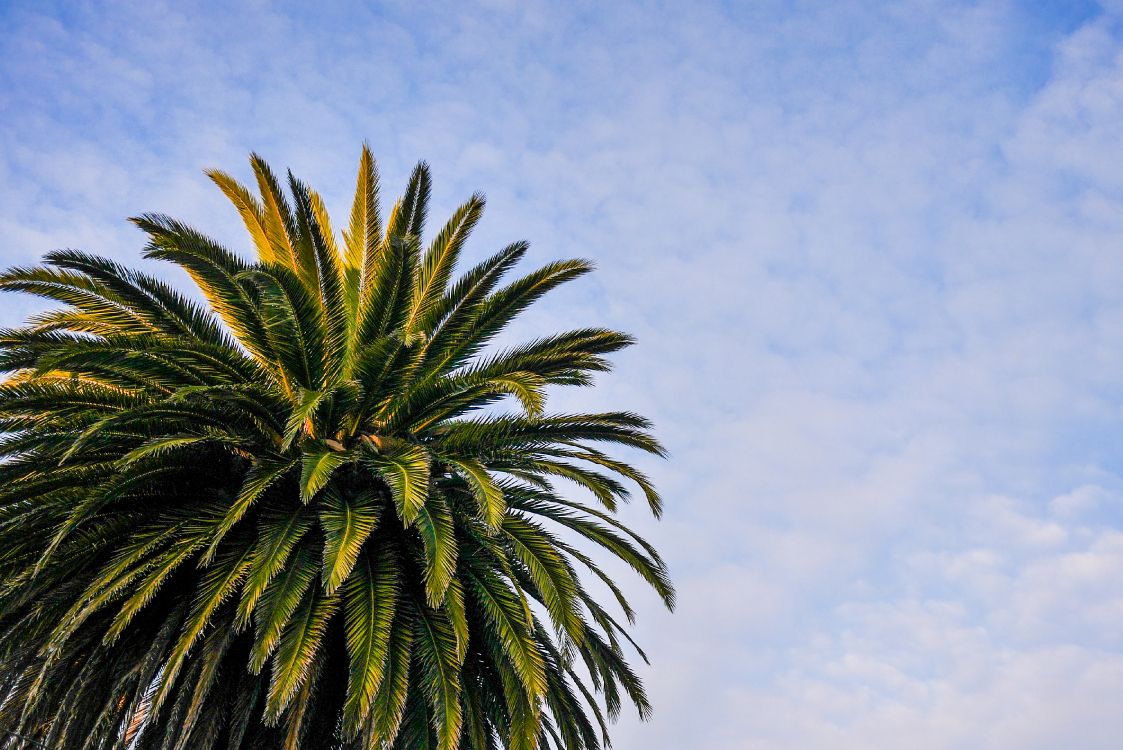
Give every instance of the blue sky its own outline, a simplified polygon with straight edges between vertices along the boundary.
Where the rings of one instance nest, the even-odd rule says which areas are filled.
[[[237,218],[200,170],[218,166],[244,176],[251,149],[315,184],[336,211],[344,211],[360,143],[370,140],[391,193],[421,157],[434,166],[438,217],[478,188],[488,193],[488,211],[471,245],[479,257],[514,238],[532,241],[532,260],[590,256],[600,270],[531,311],[513,336],[600,322],[635,333],[640,342],[592,392],[556,395],[555,408],[634,408],[654,418],[673,459],[649,466],[670,499],[667,517],[656,525],[635,508],[625,514],[666,553],[680,589],[681,607],[671,616],[645,595],[638,632],[654,661],[645,674],[657,709],[652,723],[621,718],[616,747],[780,750],[812,748],[1116,748],[1123,733],[1123,128],[1123,5],[1117,2],[685,3],[520,3],[492,0],[478,3],[250,4],[0,4],[0,262],[27,264],[54,247],[78,247],[137,263],[142,240],[124,217],[149,210],[171,213],[248,252]],[[0,325],[16,325],[33,303],[5,297]]]

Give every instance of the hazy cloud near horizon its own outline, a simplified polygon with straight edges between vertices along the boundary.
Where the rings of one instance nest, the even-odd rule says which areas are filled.
[[[244,176],[252,149],[316,185],[338,213],[345,208],[360,142],[370,140],[392,194],[420,157],[434,165],[436,217],[479,188],[488,194],[488,212],[470,247],[477,256],[519,237],[531,240],[534,260],[577,255],[595,259],[599,272],[529,313],[519,334],[596,323],[618,326],[640,338],[594,392],[557,394],[555,407],[634,408],[654,418],[673,458],[650,466],[670,501],[663,522],[648,521],[638,506],[625,514],[666,553],[680,590],[680,608],[669,616],[644,594],[638,633],[654,664],[644,672],[657,711],[649,724],[624,715],[615,734],[617,749],[780,750],[888,747],[984,749],[1116,748],[1123,726],[1123,169],[1123,4],[912,1],[895,3],[407,3],[315,9],[289,4],[116,5],[110,10],[16,1],[0,9],[0,265],[29,263],[55,247],[79,247],[138,264],[142,241],[124,217],[146,211],[166,211],[248,251],[237,217],[200,171],[216,165]],[[0,325],[16,325],[34,304],[7,296],[0,305]]]

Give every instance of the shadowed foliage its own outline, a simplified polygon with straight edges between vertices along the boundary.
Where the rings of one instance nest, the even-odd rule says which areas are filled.
[[[487,346],[514,317],[550,290],[589,271],[586,261],[561,261],[504,282],[527,248],[515,243],[458,276],[454,272],[463,244],[482,214],[484,198],[475,194],[426,242],[422,240],[431,183],[426,164],[416,166],[404,194],[383,218],[375,162],[364,147],[349,224],[338,237],[318,194],[290,174],[284,186],[260,157],[251,158],[257,193],[217,170],[209,175],[238,209],[258,254],[250,263],[186,225],[160,214],[132,220],[149,238],[145,255],[177,264],[199,285],[205,305],[187,298],[162,281],[106,259],[69,250],[50,253],[42,266],[12,269],[0,276],[0,289],[29,293],[62,304],[0,335],[0,578],[0,728],[58,749],[452,748],[596,748],[608,743],[607,723],[629,699],[645,717],[649,702],[624,653],[629,634],[586,586],[590,575],[630,621],[633,610],[597,561],[611,555],[629,565],[671,607],[674,593],[657,552],[613,518],[617,504],[637,488],[658,515],[660,498],[644,475],[603,450],[615,446],[662,454],[644,419],[631,413],[554,414],[544,408],[551,385],[584,386],[630,338],[615,331],[586,327],[500,350]],[[559,478],[588,491],[593,502],[574,502],[555,485]]]

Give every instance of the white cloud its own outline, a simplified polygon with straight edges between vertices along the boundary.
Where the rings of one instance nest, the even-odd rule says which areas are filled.
[[[1115,10],[1064,31],[1042,10],[999,1],[968,4],[949,0],[878,5],[806,3],[793,8],[752,4],[646,7],[617,3],[573,9],[541,3],[338,11],[315,18],[264,6],[190,13],[147,4],[120,11],[77,10],[60,20],[34,8],[12,9],[0,38],[0,232],[5,262],[27,262],[51,247],[70,245],[133,259],[140,242],[123,217],[145,210],[166,210],[244,248],[236,217],[198,172],[207,165],[243,172],[245,153],[254,148],[320,186],[331,206],[344,206],[359,140],[371,139],[392,194],[417,157],[434,163],[438,217],[477,187],[489,193],[488,214],[471,246],[474,254],[528,236],[536,258],[592,256],[602,270],[529,314],[519,333],[600,321],[635,332],[641,341],[595,394],[558,394],[557,407],[631,407],[655,417],[673,461],[647,465],[669,497],[668,518],[657,525],[632,508],[626,515],[665,551],[681,588],[681,609],[668,617],[646,596],[640,633],[656,664],[647,673],[657,708],[653,724],[621,723],[616,747],[730,748],[1108,748],[1123,731],[1117,696],[1123,692],[1123,559],[1119,425],[1123,400],[1122,132],[1123,68]],[[14,324],[29,307],[5,299],[0,324]]]

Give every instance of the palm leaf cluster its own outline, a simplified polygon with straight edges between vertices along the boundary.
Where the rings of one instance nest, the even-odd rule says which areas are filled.
[[[574,330],[498,351],[488,345],[515,316],[552,289],[589,271],[583,260],[557,262],[503,283],[528,248],[514,243],[457,277],[453,268],[485,204],[476,194],[425,244],[422,239],[430,188],[429,170],[421,163],[384,220],[375,161],[364,147],[348,227],[337,236],[319,195],[289,173],[286,188],[257,155],[251,159],[258,195],[222,172],[209,173],[243,218],[258,256],[252,263],[163,214],[133,219],[148,236],[146,255],[186,269],[207,302],[201,305],[154,277],[79,251],[53,251],[40,266],[12,269],[0,276],[0,289],[34,294],[62,305],[0,335],[0,593],[0,731],[16,732],[52,748],[205,750],[209,748],[597,748],[608,742],[606,724],[628,700],[645,716],[650,705],[624,651],[633,609],[591,553],[598,549],[630,566],[671,607],[674,593],[657,551],[614,519],[616,505],[638,489],[658,515],[661,500],[645,475],[605,451],[613,445],[661,454],[644,418],[631,413],[554,414],[545,411],[545,391],[552,385],[584,386],[630,338],[598,327]],[[612,614],[586,587],[589,579],[614,597],[624,617]],[[589,491],[585,504],[562,494],[559,478]]]

